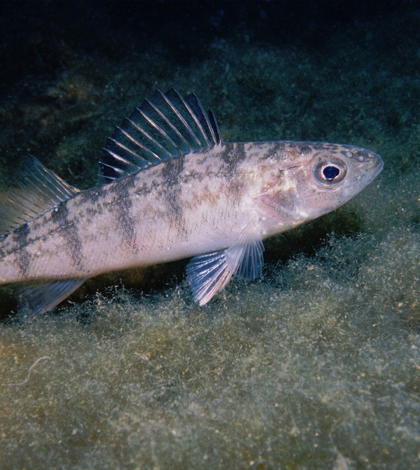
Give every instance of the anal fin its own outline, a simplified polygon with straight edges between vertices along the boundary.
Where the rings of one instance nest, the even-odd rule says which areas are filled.
[[[44,313],[50,310],[56,306],[75,291],[79,287],[84,283],[85,279],[83,278],[76,279],[69,279],[61,281],[48,282],[46,283],[24,287],[17,289],[18,307],[19,317],[25,321],[32,321],[35,317]]]

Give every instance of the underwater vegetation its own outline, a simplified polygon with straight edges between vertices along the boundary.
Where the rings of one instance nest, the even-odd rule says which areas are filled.
[[[1,186],[8,187],[19,159],[29,152],[71,184],[84,189],[95,184],[99,151],[116,124],[156,88],[164,90],[174,86],[184,95],[195,91],[206,109],[212,108],[226,141],[287,139],[338,142],[368,148],[384,157],[385,169],[369,187],[339,210],[266,242],[264,275],[257,282],[234,281],[204,308],[194,304],[184,273],[184,261],[93,280],[67,303],[31,323],[21,323],[9,312],[16,309],[10,291],[2,289],[0,337],[0,468],[157,469],[171,468],[248,469],[394,469],[419,467],[420,416],[420,221],[419,22],[418,3],[349,2],[306,2],[292,6],[282,2],[249,2],[249,9],[224,2],[197,8],[180,1],[172,10],[165,1],[156,3],[152,13],[145,6],[122,9],[114,3],[87,7],[50,2],[41,13],[28,3],[8,7],[2,58],[7,58],[0,105]],[[21,55],[12,54],[21,43]]]

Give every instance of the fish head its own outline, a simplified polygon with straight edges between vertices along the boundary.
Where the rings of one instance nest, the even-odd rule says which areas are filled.
[[[356,146],[324,143],[292,142],[285,144],[281,152],[277,152],[277,156],[270,159],[271,171],[266,171],[263,185],[256,199],[259,207],[265,215],[260,218],[264,221],[263,236],[269,236],[287,230],[332,211],[344,204],[366,187],[381,171],[383,167],[383,160],[379,155],[371,151]]]

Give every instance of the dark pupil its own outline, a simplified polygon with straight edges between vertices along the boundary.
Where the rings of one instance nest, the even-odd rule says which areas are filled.
[[[339,170],[337,167],[333,166],[328,166],[323,169],[323,174],[325,178],[329,181],[333,180],[339,174]]]

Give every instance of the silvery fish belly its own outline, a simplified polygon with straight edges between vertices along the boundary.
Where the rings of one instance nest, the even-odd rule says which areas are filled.
[[[104,149],[101,166],[104,185],[82,192],[69,185],[31,156],[27,158],[0,214],[0,283],[28,282],[17,290],[21,316],[29,319],[52,308],[68,296],[88,278],[107,271],[156,264],[192,256],[186,270],[195,301],[203,306],[235,276],[252,280],[261,274],[263,263],[263,239],[292,228],[337,208],[357,194],[379,174],[383,166],[382,158],[373,152],[350,145],[291,141],[228,143],[223,141],[213,114],[205,112],[195,94],[183,98],[174,89],[164,94],[158,91],[117,128]]]

